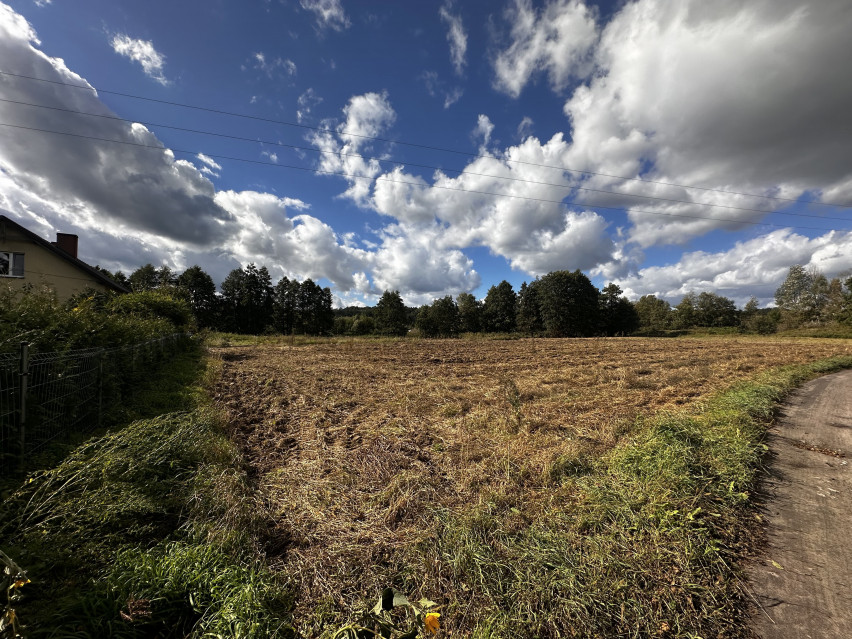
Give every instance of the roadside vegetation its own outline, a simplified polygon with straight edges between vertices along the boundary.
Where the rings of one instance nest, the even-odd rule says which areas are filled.
[[[22,341],[29,342],[31,352],[62,352],[88,348],[108,348],[141,342],[149,339],[194,329],[195,323],[188,304],[162,291],[147,291],[124,295],[90,292],[83,293],[65,302],[60,302],[51,288],[24,290],[0,287],[0,353],[16,351]]]
[[[238,451],[229,441],[219,417],[206,399],[204,388],[217,374],[215,367],[205,369],[198,349],[178,356],[134,398],[126,414],[142,418],[77,446],[57,467],[31,474],[23,485],[6,496],[0,509],[2,549],[24,570],[31,582],[21,588],[14,606],[25,637],[174,637],[197,636],[250,637],[286,636],[290,609],[287,590],[261,561],[267,523]]]

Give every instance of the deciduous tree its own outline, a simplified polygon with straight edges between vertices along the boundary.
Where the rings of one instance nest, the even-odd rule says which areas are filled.
[[[538,285],[540,289],[540,306],[544,327],[548,335],[556,337],[570,337],[593,336],[598,330],[600,325],[599,316],[599,291],[580,270],[572,271],[554,271],[542,277]]]
[[[661,331],[670,328],[672,323],[672,310],[670,305],[667,301],[660,299],[653,295],[644,295],[634,305],[639,317],[640,325],[640,330]]]

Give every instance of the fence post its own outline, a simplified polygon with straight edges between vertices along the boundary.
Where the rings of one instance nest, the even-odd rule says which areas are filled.
[[[98,355],[98,404],[97,425],[99,429],[102,424],[102,409],[103,387],[104,380],[103,369],[103,364],[105,351],[101,349]]]
[[[28,342],[21,342],[20,349],[20,362],[19,371],[20,375],[19,392],[19,411],[18,416],[20,457],[19,461],[20,471],[23,474],[25,470],[26,436],[26,406],[29,366]]]

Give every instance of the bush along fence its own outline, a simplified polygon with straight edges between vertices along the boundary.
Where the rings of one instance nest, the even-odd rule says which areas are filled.
[[[17,353],[0,354],[0,477],[26,472],[28,459],[51,442],[75,432],[84,433],[100,425],[105,412],[133,393],[138,383],[151,374],[153,367],[188,347],[189,335],[178,333],[135,344],[114,348],[45,353],[30,353],[29,345],[23,341]]]

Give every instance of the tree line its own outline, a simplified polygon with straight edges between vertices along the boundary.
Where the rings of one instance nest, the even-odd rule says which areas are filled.
[[[710,292],[689,293],[675,306],[652,295],[644,296],[634,303],[640,319],[640,330],[652,331],[680,330],[701,327],[737,327],[745,332],[769,334],[777,331],[834,324],[852,325],[852,276],[836,277],[830,280],[817,269],[795,265],[789,268],[787,277],[775,293],[775,307],[762,309],[754,296],[741,309],[737,309],[733,300]]]
[[[375,307],[333,308],[331,291],[308,279],[301,282],[285,277],[273,285],[268,269],[251,264],[231,271],[217,290],[212,278],[197,265],[177,275],[165,266],[157,268],[148,263],[127,277],[120,273],[102,272],[135,291],[166,289],[189,304],[200,327],[247,334],[370,335],[402,336],[413,330],[423,337],[452,337],[465,333],[516,333],[529,336],[578,337],[660,333],[697,328],[737,328],[742,331],[766,334],[778,330],[833,323],[852,325],[852,277],[828,279],[817,270],[794,265],[775,295],[776,308],[762,310],[754,297],[740,310],[732,299],[710,292],[688,292],[676,306],[651,294],[632,303],[618,286],[612,282],[599,291],[582,271],[554,271],[529,283],[524,282],[517,291],[505,280],[491,287],[482,301],[465,291],[454,298],[447,295],[419,308],[405,307],[399,291],[384,291]]]

